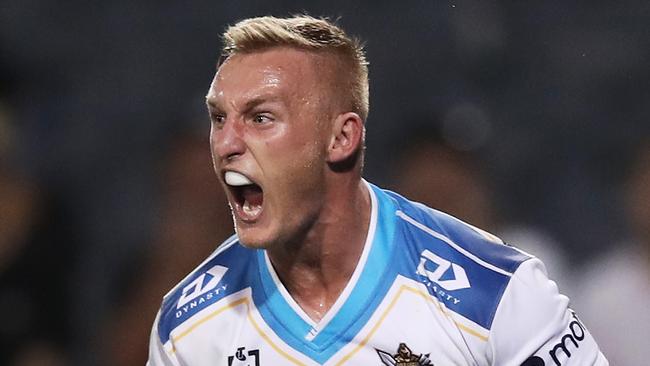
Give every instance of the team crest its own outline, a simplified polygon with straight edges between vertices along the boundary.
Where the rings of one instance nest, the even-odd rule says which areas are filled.
[[[429,358],[429,354],[423,354],[417,355],[413,354],[410,348],[404,343],[400,343],[396,354],[392,355],[390,353],[380,350],[376,349],[377,352],[383,364],[389,366],[434,366]]]

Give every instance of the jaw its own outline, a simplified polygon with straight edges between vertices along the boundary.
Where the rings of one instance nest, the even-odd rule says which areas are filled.
[[[307,237],[307,233],[313,228],[316,221],[317,213],[302,210],[300,206],[294,206],[287,204],[279,207],[274,204],[273,200],[269,197],[260,216],[254,222],[242,220],[235,212],[233,215],[236,231],[242,245],[250,248],[263,249],[269,249],[273,248],[280,249],[304,245]]]

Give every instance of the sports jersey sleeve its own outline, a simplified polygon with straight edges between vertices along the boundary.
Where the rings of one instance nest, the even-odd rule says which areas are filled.
[[[513,275],[496,312],[489,340],[489,345],[492,356],[492,365],[525,366],[597,366],[608,365],[608,361],[600,351],[595,341],[583,323],[569,307],[569,299],[559,293],[556,284],[548,279],[543,263],[534,258],[523,262]]]
[[[151,332],[149,348],[149,357],[146,366],[179,366],[180,364],[175,360],[169,357],[164,349],[157,331],[160,314],[160,312],[154,322],[153,327]]]

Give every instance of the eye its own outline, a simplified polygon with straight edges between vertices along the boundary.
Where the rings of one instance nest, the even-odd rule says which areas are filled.
[[[265,114],[256,114],[253,119],[253,122],[257,124],[262,124],[267,123],[272,121],[272,118],[269,116]]]
[[[215,113],[211,113],[210,115],[210,119],[213,124],[219,125],[223,125],[225,121],[225,116],[221,114]]]

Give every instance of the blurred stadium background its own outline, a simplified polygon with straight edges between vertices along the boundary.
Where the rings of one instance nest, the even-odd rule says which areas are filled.
[[[392,188],[488,229],[545,260],[551,276],[570,297],[614,365],[634,364],[633,354],[650,336],[650,3],[642,1],[592,2],[423,1],[397,2],[320,0],[307,3],[296,1],[88,1],[2,0],[0,4],[0,316],[0,364],[13,366],[106,365],[142,365],[146,358],[149,329],[162,296],[232,231],[227,209],[212,173],[207,139],[209,125],[202,101],[213,74],[224,27],[246,17],[269,14],[282,16],[300,12],[337,19],[345,29],[366,41],[371,81],[371,111],[368,123],[366,177],[373,182]]]

